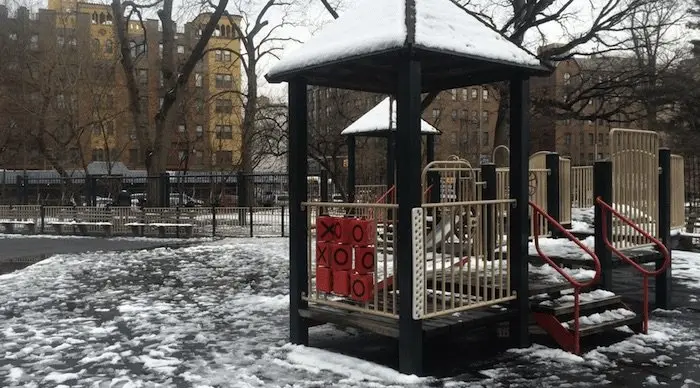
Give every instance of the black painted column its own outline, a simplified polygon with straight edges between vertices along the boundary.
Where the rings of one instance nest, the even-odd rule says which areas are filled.
[[[530,346],[529,327],[529,309],[528,253],[529,221],[528,213],[529,207],[529,173],[528,169],[529,139],[529,113],[530,99],[529,80],[525,78],[515,78],[510,80],[510,168],[509,173],[510,197],[516,201],[511,211],[508,244],[512,269],[511,274],[511,284],[517,296],[514,306],[517,312],[515,318],[511,323],[510,334],[520,348]]]
[[[289,151],[288,155],[289,209],[290,261],[289,265],[290,275],[289,281],[290,287],[290,341],[295,344],[308,345],[308,321],[299,315],[299,310],[307,307],[307,302],[302,300],[302,294],[307,292],[308,286],[307,253],[308,237],[307,224],[307,212],[300,204],[307,199],[307,98],[306,83],[302,80],[297,79],[289,82]]]
[[[421,155],[420,123],[421,117],[421,71],[420,62],[406,58],[400,65],[398,84],[397,103],[397,173],[398,225],[396,237],[398,264],[399,312],[399,370],[403,373],[422,375],[423,369],[423,342],[422,321],[413,319],[413,278],[412,255],[412,209],[421,206],[421,158],[416,156]]]
[[[396,167],[396,151],[395,146],[396,138],[393,132],[391,130],[387,135],[387,152],[386,150],[387,158],[387,176],[386,178],[387,190],[395,185]]]
[[[440,177],[438,171],[432,171],[428,173],[428,186],[432,188],[430,188],[429,197],[426,202],[436,203],[439,202],[440,196]],[[435,135],[427,135],[427,165],[435,160]]]
[[[546,201],[547,205],[547,213],[558,222],[561,222],[560,205],[560,192],[559,155],[556,153],[550,153],[546,155],[546,167],[549,171],[547,178],[547,197]],[[548,227],[554,237],[559,237],[562,233],[556,228],[549,226]]]
[[[603,235],[602,208],[596,202],[599,197],[606,203],[612,205],[613,201],[612,194],[612,161],[599,161],[594,163],[593,182],[594,212],[594,234],[595,254],[599,258],[601,265],[601,279],[600,283],[603,289],[612,290],[613,282],[612,253],[607,247],[604,242]],[[610,242],[612,239],[612,216],[608,211],[606,220],[607,238]]]
[[[347,175],[347,202],[351,203],[355,203],[356,176],[356,139],[354,135],[348,135],[347,138],[348,160]]]
[[[671,237],[670,233],[671,225],[671,152],[668,148],[659,149],[659,166],[661,170],[659,177],[659,195],[658,200],[659,214],[658,218],[659,238],[671,255]],[[670,265],[667,270],[656,277],[655,284],[655,304],[657,308],[669,309],[671,304],[672,286],[672,270]],[[661,258],[656,260],[656,269],[660,269],[665,259]]]

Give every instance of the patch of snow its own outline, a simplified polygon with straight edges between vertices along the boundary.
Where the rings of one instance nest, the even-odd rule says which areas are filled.
[[[397,126],[396,115],[397,106],[396,101],[392,99],[390,105],[390,98],[388,97],[381,102],[341,132],[341,135],[348,135],[369,133],[387,131],[396,131]],[[421,118],[421,134],[441,134],[438,130]]]
[[[571,240],[564,238],[540,238],[538,239],[540,248],[545,255],[556,257],[578,260],[592,260],[591,256],[587,253]],[[590,236],[580,241],[593,252],[595,240],[594,236]],[[530,242],[528,252],[531,255],[538,255],[534,242]]]
[[[645,384],[650,385],[659,385],[659,383],[656,377],[657,376],[651,375],[649,376],[647,376],[645,380]]]
[[[608,322],[620,320],[634,317],[637,313],[624,308],[620,308],[612,310],[608,310],[601,313],[596,313],[589,315],[580,317],[579,322],[581,328],[602,324]],[[561,324],[566,328],[573,328],[574,322],[572,320]]]
[[[580,303],[585,303],[609,298],[615,296],[616,294],[612,292],[602,289],[598,289],[593,291],[585,293],[581,293],[579,296]],[[574,294],[568,294],[560,297],[554,300],[546,300],[538,304],[544,306],[550,306],[572,304],[573,306],[574,300]]]
[[[60,384],[66,382],[66,381],[77,380],[79,379],[79,375],[76,373],[63,373],[52,371],[44,379],[45,381],[52,382]]]

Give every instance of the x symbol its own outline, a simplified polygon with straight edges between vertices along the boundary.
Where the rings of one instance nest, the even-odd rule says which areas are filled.
[[[335,237],[335,231],[337,224],[334,222],[332,220],[330,224],[326,224],[326,222],[322,220],[321,224],[323,227],[323,231],[321,235],[321,239],[324,239],[330,234],[331,239]]]

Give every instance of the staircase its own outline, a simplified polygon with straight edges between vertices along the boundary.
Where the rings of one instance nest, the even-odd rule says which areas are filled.
[[[643,305],[641,313],[635,312],[621,300],[620,296],[606,290],[594,288],[601,274],[600,261],[596,255],[543,210],[530,201],[534,218],[534,241],[539,257],[558,272],[570,283],[569,290],[560,290],[531,297],[530,308],[535,322],[543,329],[565,350],[580,354],[580,339],[598,333],[614,330],[619,327],[628,326],[635,332],[647,333],[648,327],[648,277],[657,275],[666,270],[670,264],[670,255],[663,244],[620,214],[599,198],[595,204],[603,209],[603,225],[606,225],[607,211],[629,225],[656,244],[665,259],[665,265],[655,271],[648,271],[616,249],[605,236],[604,240],[606,247],[643,274]],[[539,216],[544,217],[550,224],[592,257],[595,270],[594,278],[584,282],[571,277],[558,266],[539,248]],[[603,229],[603,236],[607,235]]]

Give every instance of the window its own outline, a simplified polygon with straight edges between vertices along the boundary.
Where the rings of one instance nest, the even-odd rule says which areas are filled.
[[[567,72],[563,75],[564,80],[564,84],[566,85],[570,85],[570,82],[571,74]]]
[[[580,145],[584,145],[584,133],[580,133],[579,136],[579,143]]]
[[[215,79],[215,84],[216,88],[232,88],[233,85],[232,80],[232,76],[229,74],[216,74]]]
[[[185,53],[185,49],[183,45],[178,45],[177,48],[177,53],[179,54],[183,54]]]
[[[216,158],[217,164],[232,164],[232,159],[233,161],[232,155],[232,151],[217,151],[216,154]]]
[[[489,96],[489,92],[488,89],[483,89],[482,92],[482,99],[484,100],[488,100]]]
[[[232,108],[232,100],[228,99],[217,99],[215,105],[215,111],[219,113],[231,113],[233,109]]]
[[[113,43],[111,40],[107,40],[105,43],[105,53],[109,53],[109,54],[113,53]]]
[[[489,144],[489,132],[482,132],[482,145],[484,146],[488,146]]]
[[[148,73],[147,69],[138,69],[138,79],[140,84],[143,85],[147,85],[148,83]]]
[[[138,150],[136,149],[129,149],[129,163],[134,164],[138,163]]]
[[[564,137],[564,144],[567,145],[571,145],[572,137],[571,133],[566,133]]]
[[[195,163],[200,164],[203,162],[203,151],[199,150],[197,150],[194,152],[195,156]]]
[[[62,94],[58,94],[56,97],[56,104],[58,108],[65,108],[66,104],[65,100],[65,96]]]
[[[35,34],[31,36],[30,41],[30,48],[34,50],[38,49],[38,35]]]
[[[92,161],[104,161],[105,159],[105,154],[103,149],[93,149],[92,152]]]
[[[594,161],[594,155],[593,153],[589,153],[588,156],[589,161],[592,161],[590,162]]]
[[[462,89],[462,99],[463,101],[467,101],[468,97],[468,90],[466,89]]]
[[[16,33],[10,33],[9,35],[9,39],[15,41],[19,38],[18,37]]]
[[[580,163],[584,163],[585,161],[585,155],[584,153],[580,153],[580,160],[579,158]]]
[[[230,62],[232,59],[232,54],[230,51],[224,50],[223,51],[223,61],[226,62]]]
[[[188,154],[187,150],[179,150],[178,153],[178,160],[180,161],[184,161],[188,159]]]
[[[598,134],[597,138],[598,136],[597,143],[599,144],[603,144],[603,139],[604,135],[602,134]]]
[[[438,119],[440,115],[441,112],[439,108],[433,108],[432,111],[432,115],[433,119]]]
[[[476,88],[471,88],[471,98],[473,99],[477,99],[478,95],[478,92]]]
[[[99,39],[93,39],[93,50],[96,52],[100,52],[100,49],[101,45]]]
[[[222,61],[222,50],[215,50],[215,60],[218,61]]]
[[[462,120],[466,120],[467,116],[467,111],[466,109],[462,109],[460,113],[460,117]]]
[[[186,132],[186,128],[185,124],[179,124],[178,127],[178,132],[180,133],[184,133]]]
[[[57,35],[57,44],[61,46],[63,46],[65,44],[65,40],[64,37],[59,35],[58,37]]]
[[[159,43],[159,57],[162,58],[163,54],[163,44],[161,43]]]
[[[203,126],[201,125],[197,125],[196,128],[196,137],[198,138],[202,138],[203,136]]]
[[[482,111],[481,118],[482,118],[482,122],[488,122],[489,120],[489,112],[487,111]]]
[[[71,38],[69,42],[70,44],[70,46],[75,47],[77,46],[77,40],[74,36],[73,38]]]
[[[451,114],[452,120],[457,120],[457,110],[452,110]]]
[[[593,145],[595,142],[594,135],[592,134],[588,134],[589,141],[589,145]]]
[[[471,112],[471,120],[473,123],[477,123],[478,121],[478,112],[474,110],[474,111]]]
[[[195,108],[197,113],[203,113],[204,109],[204,102],[201,98],[197,98],[195,102]]]
[[[597,160],[603,160],[604,158],[602,153],[598,153],[597,158]]]
[[[451,97],[453,101],[456,101],[457,99],[457,89],[452,89],[451,92]]]
[[[229,125],[217,125],[215,128],[217,139],[232,139],[232,127]]]
[[[203,77],[202,73],[195,73],[195,86],[198,87],[202,87],[203,83]]]

